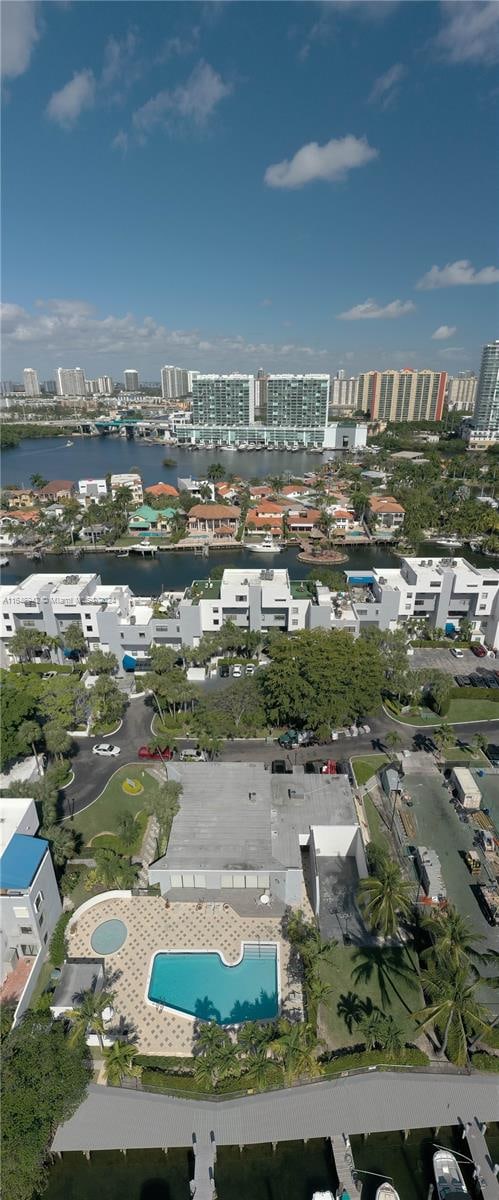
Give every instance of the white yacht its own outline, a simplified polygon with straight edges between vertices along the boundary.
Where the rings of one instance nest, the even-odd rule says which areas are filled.
[[[459,1200],[464,1197],[469,1200],[469,1196],[460,1167],[454,1154],[447,1150],[438,1150],[433,1157],[433,1167],[437,1192],[440,1200]]]
[[[385,1180],[377,1189],[375,1197],[375,1200],[400,1200],[399,1195],[391,1183]]]
[[[261,542],[249,543],[251,542],[246,543],[246,548],[254,552],[261,553],[277,553],[281,551],[282,547],[281,543],[275,541],[271,534],[266,534]]]

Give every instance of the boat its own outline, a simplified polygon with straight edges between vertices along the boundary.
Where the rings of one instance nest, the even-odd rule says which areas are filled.
[[[452,548],[456,548],[462,545],[462,540],[454,536],[446,537],[435,536],[432,540],[437,541],[439,545],[446,546]]]
[[[0,556],[0,567],[6,567],[9,565],[9,561],[8,557],[4,556]]]
[[[376,1190],[375,1200],[399,1200],[399,1196],[392,1184],[385,1180]]]
[[[253,543],[246,543],[246,548],[254,552],[261,553],[276,553],[282,551],[282,545],[274,540],[271,534],[265,535],[261,542]]]
[[[433,1157],[433,1168],[439,1200],[459,1200],[460,1196],[470,1198],[458,1163],[454,1154],[447,1150],[438,1150]]]
[[[123,549],[116,552],[116,557],[119,558],[125,558],[129,556],[129,549],[127,548],[128,549]]]

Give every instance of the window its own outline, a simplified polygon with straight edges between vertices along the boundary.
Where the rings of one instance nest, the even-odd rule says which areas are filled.
[[[32,926],[20,926],[20,933],[23,934],[31,934],[33,931]]]
[[[139,632],[139,638],[141,639],[145,639],[145,633],[143,633]]]
[[[47,942],[48,936],[48,931],[44,934],[43,939],[44,944],[48,943]]]
[[[37,912],[39,912],[40,909],[43,902],[44,897],[42,892],[40,891],[37,895],[35,899],[34,905]]]
[[[237,603],[238,602],[242,602],[244,603],[246,599],[246,597],[243,593],[243,595],[236,595],[235,599]]]
[[[18,919],[25,919],[30,917],[30,913],[27,907],[18,907],[14,906],[14,916]]]
[[[216,625],[220,625],[220,618],[213,618],[213,624]]]
[[[293,618],[291,622],[291,623],[293,626],[297,626],[298,624],[299,623],[297,618]]]
[[[440,586],[439,582],[431,582],[430,585],[431,588],[439,588]]]
[[[43,926],[44,920],[44,914],[42,913],[40,913],[38,920],[38,921],[40,928]]]

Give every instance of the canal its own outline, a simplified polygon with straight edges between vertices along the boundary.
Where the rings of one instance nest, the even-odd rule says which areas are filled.
[[[187,1200],[189,1196],[188,1180],[192,1175],[192,1159],[186,1150],[170,1150],[167,1156],[155,1151],[129,1151],[126,1157],[117,1152],[93,1153],[89,1163],[81,1154],[67,1153],[50,1170],[47,1190],[43,1194],[44,1200],[92,1200],[96,1194],[102,1200]],[[311,1139],[308,1143],[294,1142],[279,1143],[274,1151],[270,1145],[219,1148],[216,1163],[216,1183],[219,1200],[310,1200],[315,1191],[334,1190],[337,1183],[329,1142]],[[428,1200],[429,1188],[433,1181],[432,1162],[435,1144],[466,1154],[467,1149],[457,1128],[442,1128],[437,1132],[426,1129],[411,1132],[406,1140],[401,1132],[351,1138],[354,1160],[362,1179],[361,1200],[375,1200],[376,1189],[383,1178],[392,1180],[401,1200]],[[499,1125],[491,1125],[486,1134],[492,1160],[499,1161]],[[472,1183],[471,1167],[461,1164],[472,1197],[477,1195]]]

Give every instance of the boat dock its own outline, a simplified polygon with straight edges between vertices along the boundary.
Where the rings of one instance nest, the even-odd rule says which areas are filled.
[[[216,1146],[214,1134],[211,1130],[209,1136],[204,1136],[198,1140],[197,1135],[193,1132],[192,1141],[195,1159],[194,1170],[194,1177],[190,1184],[191,1197],[197,1200],[212,1200],[215,1193],[215,1183],[214,1168],[216,1156]]]
[[[332,1135],[330,1139],[338,1181],[338,1194],[345,1190],[351,1198],[360,1195],[360,1191],[355,1170],[353,1155],[349,1136],[343,1133],[340,1135]]]
[[[466,1123],[463,1127],[463,1138],[466,1138],[470,1154],[475,1166],[474,1174],[484,1200],[499,1200],[499,1184],[497,1176],[499,1169],[499,1164],[494,1163],[488,1148],[485,1135],[486,1125],[476,1118],[472,1121]]]

